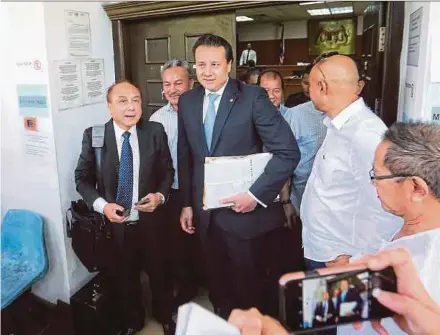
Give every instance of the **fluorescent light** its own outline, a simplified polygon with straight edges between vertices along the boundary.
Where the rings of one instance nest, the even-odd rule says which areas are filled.
[[[236,22],[241,22],[252,21],[255,19],[245,16],[237,16],[236,18]]]
[[[330,8],[331,12],[331,14],[340,14],[353,13],[353,7],[351,6],[347,6],[349,7],[340,7]]]
[[[325,1],[313,1],[309,2],[303,2],[298,4],[302,6],[304,5],[307,5],[320,4],[324,2]]]
[[[329,9],[327,8],[322,8],[318,9],[311,9],[306,11],[312,16],[326,15],[330,15],[331,13]]]

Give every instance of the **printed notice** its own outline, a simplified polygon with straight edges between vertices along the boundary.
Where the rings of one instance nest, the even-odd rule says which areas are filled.
[[[85,12],[73,11],[69,10],[65,10],[65,23],[67,32],[68,50],[69,55],[74,57],[78,56],[82,56],[91,57],[91,43],[90,22],[89,13]]]
[[[104,63],[103,59],[89,59],[81,61],[81,68],[83,91],[83,101],[85,105],[90,104],[102,102],[104,101],[105,88],[104,77]]]
[[[17,87],[18,104],[19,110],[20,115],[27,117],[28,116],[49,116],[48,102],[47,99],[47,85],[43,84],[18,84]]]
[[[55,61],[55,65],[57,73],[58,85],[58,109],[61,110],[78,107],[82,105],[82,94],[81,83],[80,60],[73,60],[71,61]]]
[[[410,15],[409,38],[408,42],[407,65],[415,66],[417,67],[419,63],[420,47],[422,19],[423,13],[423,6]]]
[[[50,135],[40,132],[31,131],[25,130],[24,135],[24,154],[29,158],[43,162],[50,160],[52,152],[50,144]]]

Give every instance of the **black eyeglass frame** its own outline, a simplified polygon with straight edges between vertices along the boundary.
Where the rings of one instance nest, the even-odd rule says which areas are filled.
[[[398,178],[405,178],[414,177],[414,175],[408,174],[393,174],[381,176],[375,176],[374,169],[371,169],[369,173],[370,179],[371,181],[378,180],[384,180]]]

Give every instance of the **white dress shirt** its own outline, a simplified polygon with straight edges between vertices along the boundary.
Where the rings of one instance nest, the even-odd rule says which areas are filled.
[[[224,85],[224,86],[219,89],[218,91],[214,92],[207,89],[205,89],[204,99],[203,104],[203,123],[204,121],[207,113],[209,101],[208,95],[211,93],[219,95],[219,96],[214,103],[216,116],[217,114],[218,108],[220,104],[221,99],[229,79],[228,79]],[[267,205],[263,203],[258,199],[249,191],[248,190],[248,194],[256,201],[262,206],[266,208],[268,206]]]
[[[403,223],[402,219],[383,211],[375,189],[370,180],[369,173],[372,167],[376,148],[381,141],[386,128],[385,124],[365,105],[363,99],[359,98],[332,119],[327,117],[323,122],[327,127],[327,134],[321,147],[317,152],[311,173],[304,192],[300,211],[303,228],[304,257],[319,262],[325,262],[333,260],[342,254],[353,255],[378,250],[384,240],[388,242]]]
[[[244,49],[241,55],[239,66],[240,65],[247,65],[247,61],[252,60],[255,62],[255,66],[257,63],[257,56],[256,51],[252,50]],[[249,56],[248,58],[248,54],[249,52]]]
[[[172,186],[173,189],[179,189],[178,176],[178,166],[177,151],[178,129],[178,116],[176,111],[172,107],[170,103],[169,103],[158,110],[150,117],[150,121],[160,122],[163,125],[168,138],[168,144],[172,158],[173,166],[176,172],[174,175],[174,180]]]
[[[408,250],[411,255],[419,276],[429,294],[437,304],[440,304],[440,259],[439,255],[440,245],[440,228],[431,230],[400,238],[393,241],[384,243],[380,250],[388,250],[400,248],[404,248]],[[351,325],[339,326],[337,332],[338,335],[375,335],[377,334],[371,326],[370,322],[365,322],[360,330],[355,331]],[[402,335],[406,334],[395,323],[392,318],[386,318],[381,321],[382,326],[387,330],[389,334],[396,335]]]
[[[139,215],[138,210],[134,209],[134,204],[138,201],[139,197],[138,191],[139,181],[139,170],[140,164],[139,145],[136,127],[135,125],[128,130],[131,134],[129,138],[130,144],[132,149],[133,159],[133,185],[132,208],[129,216],[128,221],[136,221],[139,219]],[[121,155],[122,144],[124,139],[122,136],[125,131],[121,128],[113,121],[114,128],[119,160]],[[108,204],[108,203],[104,198],[100,197],[93,202],[93,209],[97,212],[104,214],[104,206]]]

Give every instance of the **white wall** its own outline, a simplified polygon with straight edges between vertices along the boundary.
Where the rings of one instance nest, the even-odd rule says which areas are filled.
[[[56,146],[57,164],[60,187],[61,210],[64,214],[70,205],[70,201],[80,198],[75,189],[73,173],[76,166],[81,147],[82,137],[84,129],[95,124],[102,124],[109,119],[106,104],[102,103],[61,111],[57,111],[57,79],[53,61],[68,59],[66,35],[64,27],[64,9],[88,12],[90,17],[92,48],[92,58],[104,58],[106,87],[110,86],[114,81],[115,76],[114,72],[113,49],[111,23],[99,2],[49,2],[44,4],[45,9],[46,35],[48,55],[50,84],[53,89],[51,97],[55,140]],[[86,270],[74,255],[70,239],[66,239],[66,248],[68,271],[70,280],[69,293],[73,294],[81,287],[88,274]],[[62,225],[65,231],[65,224]]]
[[[281,28],[279,24],[273,23],[246,23],[237,25],[237,34],[238,32],[240,42],[246,41],[267,40],[281,39]],[[299,21],[294,21],[284,22],[284,35],[286,39],[302,39],[307,38],[308,25],[307,20],[301,20]],[[357,35],[362,35],[363,17],[359,16],[357,19]]]
[[[65,237],[65,212],[70,201],[78,198],[74,186],[73,172],[79,153],[84,128],[95,123],[102,123],[109,117],[104,103],[57,112],[57,87],[52,60],[68,59],[65,37],[64,10],[68,9],[85,11],[90,13],[93,58],[104,58],[106,82],[109,86],[114,80],[114,72],[111,25],[99,2],[81,3],[2,3],[2,19],[0,23],[3,38],[2,51],[3,60],[0,80],[2,89],[1,144],[2,167],[1,172],[1,211],[2,217],[9,208],[25,208],[41,214],[45,219],[45,236],[49,260],[49,272],[33,288],[34,293],[52,302],[58,299],[68,302],[71,294],[77,290],[89,275],[73,254],[70,245],[71,241]],[[30,159],[24,152],[24,133],[23,118],[18,111],[16,84],[48,84],[49,116],[38,118],[38,129],[49,137],[49,152],[44,160]],[[36,71],[32,68],[17,67],[17,62],[38,60],[42,63],[41,71]]]
[[[431,107],[440,105],[440,66],[439,52],[440,38],[438,34],[440,30],[440,26],[438,18],[440,14],[440,4],[432,2],[405,2],[405,17],[403,41],[403,45],[401,59],[401,74],[399,100],[398,120],[405,121],[413,119],[432,121],[432,116]],[[410,25],[410,15],[420,8],[423,8],[420,43],[419,59],[418,66],[407,65],[408,42]],[[414,93],[411,97],[411,88],[406,87],[414,84]]]

